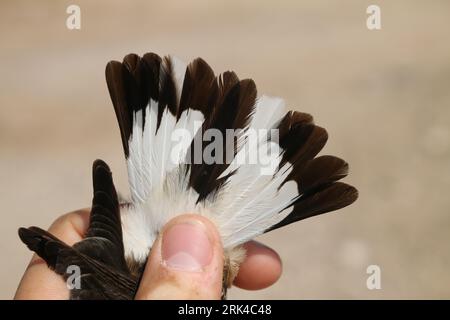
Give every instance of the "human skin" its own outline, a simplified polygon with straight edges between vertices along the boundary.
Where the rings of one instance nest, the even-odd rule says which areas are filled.
[[[168,222],[153,245],[141,282],[136,294],[136,299],[221,299],[223,251],[218,231],[210,221],[200,215],[186,214],[177,217]],[[281,275],[282,267],[280,258],[275,251],[255,241],[245,243],[246,257],[234,282],[235,286],[249,290],[257,290],[265,288],[275,283]],[[48,268],[44,260],[34,254],[23,276],[15,295],[14,299],[69,299],[69,291],[62,277]],[[82,209],[61,216],[49,227],[49,232],[71,246],[82,239],[88,227],[90,209]]]

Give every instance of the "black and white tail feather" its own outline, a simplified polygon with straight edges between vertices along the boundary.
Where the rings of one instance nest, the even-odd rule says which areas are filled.
[[[106,66],[106,80],[118,121],[127,164],[131,196],[130,203],[119,204],[109,168],[104,162],[97,160],[93,167],[94,196],[89,230],[84,240],[70,247],[41,229],[34,227],[18,230],[22,241],[45,260],[55,271],[64,276],[67,266],[74,264],[81,266],[82,276],[82,289],[72,288],[71,299],[133,299],[150,249],[160,230],[172,217],[188,212],[203,215],[215,223],[221,236],[225,251],[224,294],[232,281],[244,256],[240,245],[261,234],[303,219],[342,208],[354,202],[358,194],[354,187],[338,181],[347,175],[348,167],[346,162],[336,157],[327,155],[316,157],[327,141],[326,130],[315,125],[310,115],[293,111],[285,113],[283,99],[257,95],[255,83],[251,79],[240,80],[233,71],[216,76],[208,64],[199,57],[188,65],[173,57],[161,58],[152,52],[141,57],[130,53],[122,62],[112,61]],[[240,133],[232,139],[223,139],[223,150],[231,150],[231,161],[206,162],[194,161],[196,142],[209,129],[216,129],[225,136],[228,128]],[[257,139],[256,150],[271,153],[271,172],[261,164],[238,161],[249,156],[249,136],[251,129],[276,129],[277,139],[270,135]],[[190,138],[177,144],[173,141],[172,133],[178,130]],[[208,148],[208,143],[200,139],[200,149]]]

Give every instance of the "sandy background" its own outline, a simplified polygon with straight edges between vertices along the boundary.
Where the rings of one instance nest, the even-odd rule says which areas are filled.
[[[256,1],[196,2],[146,1],[75,1],[81,8],[82,29],[70,32],[65,26],[66,8],[72,1],[0,1],[0,200],[2,205],[0,231],[0,298],[11,299],[31,253],[20,242],[16,232],[18,227],[31,225],[48,226],[58,215],[88,205],[91,200],[91,162],[100,157],[111,165],[119,190],[127,191],[127,182],[118,129],[104,79],[104,65],[111,59],[121,60],[129,51],[142,54],[148,51],[174,54],[186,61],[201,55],[217,71],[232,69],[241,77],[253,77],[260,92],[284,97],[291,108],[312,113],[317,123],[326,128],[331,136],[324,152],[344,157],[352,166],[348,181],[358,187],[361,195],[358,203],[335,214],[317,217],[262,236],[260,240],[278,250],[284,262],[284,275],[274,287],[258,292],[248,292],[237,289],[230,290],[230,298],[450,298],[450,41],[450,1],[375,1],[382,9],[382,31],[369,31],[366,27],[366,7],[373,1]],[[366,267],[372,264],[381,266],[382,290],[366,289]]]

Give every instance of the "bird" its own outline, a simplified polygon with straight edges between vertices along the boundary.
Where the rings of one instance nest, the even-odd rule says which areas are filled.
[[[255,82],[251,79],[239,79],[234,71],[226,71],[217,75],[203,58],[196,58],[188,64],[171,55],[162,57],[152,52],[140,56],[133,53],[126,55],[122,61],[109,61],[105,71],[107,85],[118,123],[127,167],[130,198],[123,200],[118,197],[110,168],[103,160],[95,160],[92,167],[93,195],[89,226],[83,240],[70,246],[39,227],[19,228],[19,237],[26,246],[46,261],[48,267],[67,280],[67,268],[71,265],[79,266],[81,271],[81,286],[70,290],[70,299],[118,299],[129,300],[134,298],[152,245],[165,224],[174,217],[186,213],[200,214],[213,222],[219,232],[224,250],[224,261],[222,298],[226,298],[227,290],[232,284],[245,257],[243,244],[260,235],[304,219],[343,208],[353,203],[359,196],[356,188],[339,180],[348,175],[348,163],[336,156],[319,154],[327,142],[328,136],[326,129],[316,125],[311,114],[295,111],[286,111],[285,102],[282,98],[258,94]]]

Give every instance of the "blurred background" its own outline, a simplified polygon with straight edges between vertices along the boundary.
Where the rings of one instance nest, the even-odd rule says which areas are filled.
[[[345,180],[360,189],[360,198],[355,204],[336,213],[316,217],[273,232],[258,239],[280,252],[284,265],[283,277],[273,287],[257,292],[231,289],[230,298],[318,299],[450,298],[450,41],[450,1],[393,1],[214,1],[29,1],[0,1],[0,193],[2,213],[0,227],[0,299],[12,298],[31,255],[16,235],[18,227],[36,225],[46,228],[59,215],[91,204],[91,163],[98,157],[110,163],[118,189],[127,194],[126,169],[117,125],[104,78],[104,67],[109,60],[120,60],[128,52],[172,54],[187,62],[200,55],[218,72],[233,69],[241,78],[250,77],[256,81],[260,93],[285,97],[289,108],[311,113],[319,125],[327,128],[330,138],[324,152],[342,157],[350,163],[350,176]],[[366,8],[372,4],[380,5],[382,30],[369,31],[366,25]],[[75,3],[81,7],[81,30],[68,30],[66,7]],[[381,267],[381,290],[368,290],[366,269],[370,264]]]

